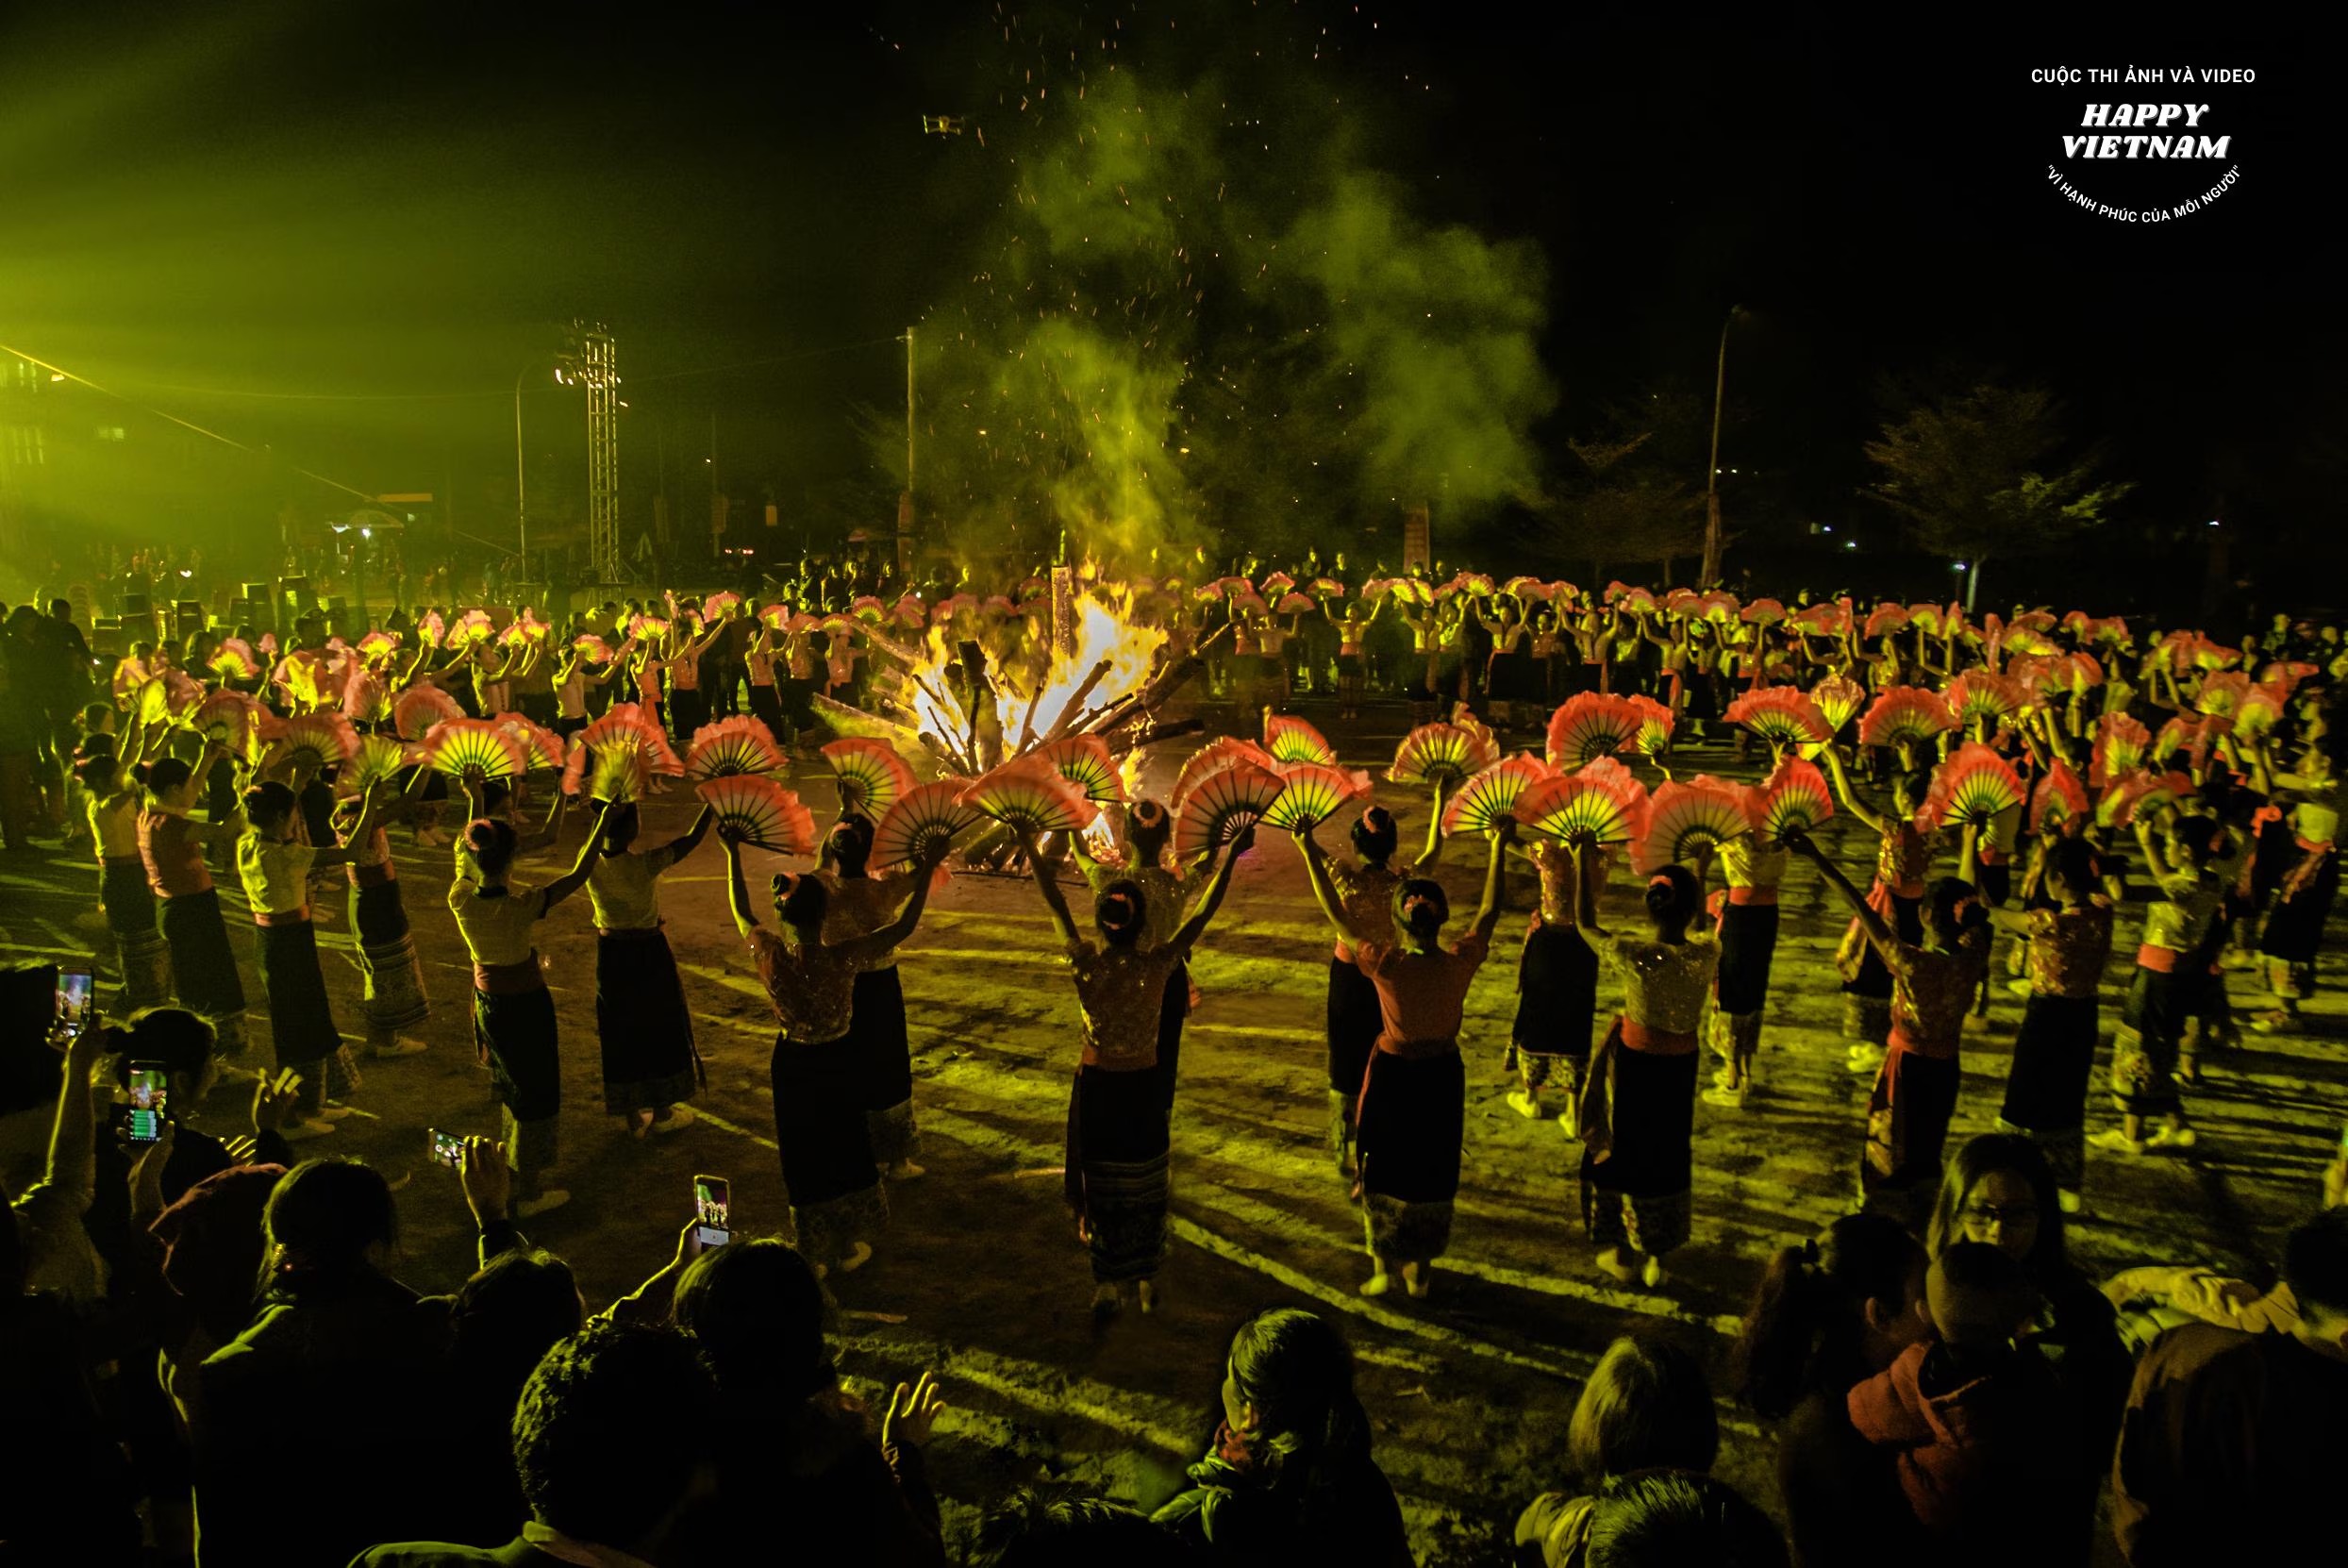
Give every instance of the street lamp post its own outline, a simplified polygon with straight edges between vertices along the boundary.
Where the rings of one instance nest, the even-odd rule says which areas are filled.
[[[541,368],[546,361],[534,359],[518,371],[514,391],[514,420],[516,453],[518,552],[524,559],[524,575],[527,577],[526,486],[522,394],[524,381],[533,370]]]
[[[1721,335],[1716,374],[1715,405],[1710,442],[1710,459],[1707,473],[1706,529],[1699,589],[1709,590],[1720,573],[1723,554],[1722,523],[1718,488],[1720,436],[1724,392],[1725,359],[1730,326],[1743,308],[1732,305],[1724,319]]]

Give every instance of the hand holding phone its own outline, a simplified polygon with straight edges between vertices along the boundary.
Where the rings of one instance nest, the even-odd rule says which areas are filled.
[[[730,1243],[730,1184],[725,1177],[698,1175],[692,1179],[697,1224],[694,1234],[697,1243],[704,1248],[723,1246]]]
[[[76,1039],[94,1023],[95,1011],[94,972],[88,967],[61,967],[58,972],[55,992],[53,1036],[67,1043]]]
[[[160,1137],[167,1119],[168,1104],[168,1071],[162,1064],[155,1062],[132,1063],[129,1074],[129,1109],[126,1136],[131,1143],[143,1145],[153,1143]]]
[[[431,1157],[434,1162],[453,1171],[460,1169],[465,1142],[464,1137],[433,1127],[429,1132]]]

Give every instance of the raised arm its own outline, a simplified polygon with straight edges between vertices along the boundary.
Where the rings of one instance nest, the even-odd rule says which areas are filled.
[[[1502,817],[1497,825],[1486,833],[1490,842],[1490,853],[1482,897],[1473,928],[1478,940],[1489,942],[1500,913],[1507,847],[1514,836],[1517,825],[1512,817]]]
[[[672,854],[671,865],[675,865],[691,854],[703,840],[714,818],[713,809],[705,804],[687,829],[666,846]]]
[[[1824,751],[1836,793],[1851,815],[1873,831],[1881,834],[1885,827],[1884,819],[1871,809],[1851,785],[1839,748],[1829,745]]]
[[[376,781],[362,793],[360,810],[346,837],[338,844],[315,847],[313,866],[331,866],[351,863],[362,852],[375,826],[383,791],[382,781]]]
[[[578,856],[570,869],[543,889],[544,906],[548,909],[585,885],[603,844],[607,825],[612,807],[607,803],[582,844]]]
[[[912,895],[899,915],[887,926],[862,937],[839,944],[840,951],[852,960],[866,961],[876,959],[908,940],[917,927],[935,879],[934,872],[950,849],[941,842],[915,867]]]
[[[1432,789],[1430,818],[1426,841],[1420,855],[1412,863],[1412,870],[1422,870],[1433,867],[1439,861],[1442,844],[1441,826],[1446,800],[1447,783],[1439,779]]]
[[[1186,954],[1204,934],[1225,894],[1238,859],[1254,845],[1254,826],[1251,822],[1229,845],[1217,867],[1205,893],[1188,917],[1173,935],[1169,945]]]
[[[726,854],[729,908],[740,934],[747,941],[759,929],[759,924],[750,904],[741,864],[740,841],[722,828],[720,838]]]
[[[1299,851],[1304,859],[1309,883],[1322,911],[1341,941],[1358,947],[1363,938],[1351,925],[1329,875],[1324,852],[1308,827],[1296,830],[1295,836]]]
[[[1052,918],[1060,940],[1065,943],[1078,941],[1078,932],[1051,866],[1044,862],[1037,853],[1032,836],[1023,832],[1020,841],[1028,860],[1041,895]]]
[[[547,816],[539,831],[522,838],[517,842],[516,854],[533,853],[551,846],[558,840],[569,798],[560,789],[554,791],[555,797]]]
[[[1807,859],[1818,868],[1822,876],[1852,908],[1863,929],[1880,953],[1890,962],[1897,950],[1897,936],[1841,870],[1831,861],[1806,834],[1794,834],[1784,840],[1789,849]]]
[[[1570,848],[1574,879],[1574,931],[1593,952],[1601,952],[1602,944],[1611,939],[1611,934],[1598,924],[1596,879],[1590,876],[1588,858],[1597,852],[1592,846],[1576,843]]]

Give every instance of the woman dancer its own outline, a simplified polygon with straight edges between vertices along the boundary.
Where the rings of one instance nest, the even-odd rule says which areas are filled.
[[[917,1142],[906,1009],[894,950],[855,974],[849,1033],[861,1081],[860,1097],[874,1158],[890,1180],[909,1180],[924,1173],[910,1158]],[[888,926],[911,892],[909,873],[872,877],[868,864],[874,828],[869,818],[852,812],[842,817],[826,837],[817,876],[824,881],[828,892],[824,940],[835,945]]]
[[[700,660],[724,631],[723,620],[703,632],[699,617],[691,611],[680,611],[671,627],[664,662],[668,684],[668,706],[666,716],[671,735],[681,744],[689,742],[695,732],[709,721],[709,705],[700,684]]]
[[[1724,842],[1720,848],[1720,864],[1725,888],[1717,902],[1719,961],[1711,1020],[1711,1049],[1722,1064],[1703,1097],[1706,1103],[1726,1109],[1741,1109],[1757,1078],[1756,1062],[1779,925],[1779,891],[1790,858],[1784,845],[1765,840],[1758,830]]]
[[[1149,942],[1149,896],[1133,878],[1115,880],[1094,900],[1098,944],[1079,932],[1050,864],[1038,858],[1031,836],[1020,838],[1071,966],[1082,1019],[1082,1055],[1072,1087],[1068,1121],[1065,1188],[1091,1256],[1096,1321],[1121,1309],[1120,1287],[1130,1282],[1142,1312],[1155,1310],[1155,1276],[1163,1258],[1169,1189],[1169,1100],[1157,1060],[1160,1021],[1174,975],[1205,931],[1225,894],[1237,859],[1253,845],[1252,826],[1226,849],[1196,908],[1163,942]]]
[[[87,814],[100,868],[100,893],[104,914],[115,945],[123,987],[121,1013],[126,1017],[142,1009],[168,1004],[173,994],[170,948],[158,926],[156,894],[149,883],[140,845],[141,792],[132,773],[138,759],[85,742],[86,755],[75,764],[75,775],[89,797]]]
[[[2092,849],[2083,838],[2062,837],[2042,841],[2023,888],[2024,909],[1990,911],[1993,923],[2025,940],[2029,993],[2016,1039],[1998,1129],[2032,1140],[2046,1158],[2063,1214],[2082,1210],[2086,1106],[2099,1030],[2097,995],[2112,943],[2113,908],[2100,892],[2101,876]]]
[[[360,852],[345,846],[316,847],[301,839],[298,787],[266,778],[244,792],[243,813],[247,826],[237,843],[237,867],[257,925],[258,968],[271,1013],[271,1032],[277,1068],[300,1074],[294,1120],[282,1130],[290,1141],[329,1134],[349,1109],[325,1104],[329,1076],[341,1093],[358,1086],[358,1075],[345,1049],[325,992],[308,899],[308,877],[313,867],[352,863]],[[361,844],[374,835],[380,786],[362,796],[352,837]]]
[[[1932,854],[1931,838],[1915,824],[1926,795],[1927,780],[1923,773],[1905,773],[1894,781],[1892,810],[1878,815],[1852,788],[1838,750],[1830,746],[1824,751],[1837,794],[1851,816],[1879,836],[1874,879],[1865,899],[1868,908],[1885,918],[1899,942],[1914,945],[1923,940],[1921,911]],[[1893,979],[1875,945],[1865,938],[1863,924],[1855,918],[1838,951],[1835,963],[1842,977],[1844,1032],[1849,1042],[1846,1065],[1853,1074],[1874,1074],[1888,1055]]]
[[[1540,908],[1528,928],[1521,953],[1517,985],[1519,1000],[1511,1031],[1512,1066],[1520,1074],[1521,1085],[1507,1096],[1507,1104],[1524,1117],[1540,1121],[1554,1109],[1567,1137],[1580,1137],[1580,1093],[1590,1064],[1599,971],[1598,956],[1576,933],[1580,896],[1576,877],[1590,877],[1592,896],[1607,874],[1603,855],[1579,863],[1568,848],[1544,838],[1517,851],[1535,866],[1540,878]]]
[[[2340,873],[2336,840],[2339,813],[2330,804],[2302,799],[2286,813],[2296,859],[2282,876],[2259,932],[2259,955],[2275,1006],[2253,1020],[2253,1028],[2263,1035],[2297,1027],[2299,1002],[2314,993],[2317,953],[2339,890]]]
[[[1125,812],[1126,855],[1120,864],[1092,860],[1089,841],[1079,835],[1071,841],[1078,850],[1078,865],[1096,899],[1118,881],[1130,881],[1141,891],[1146,926],[1140,940],[1147,948],[1166,945],[1184,921],[1191,885],[1179,865],[1171,864],[1167,853],[1172,828],[1172,817],[1158,802],[1140,797]],[[1183,1027],[1194,996],[1185,954],[1177,956],[1166,982],[1159,1017],[1156,1072],[1169,1115],[1175,1096]]]
[[[1432,1264],[1447,1248],[1457,1186],[1464,1119],[1464,1067],[1457,1046],[1467,991],[1486,957],[1498,914],[1506,849],[1516,825],[1507,818],[1487,834],[1490,849],[1481,904],[1469,932],[1449,951],[1439,943],[1450,909],[1441,885],[1416,876],[1397,884],[1390,908],[1394,940],[1383,942],[1355,926],[1316,856],[1306,858],[1316,897],[1338,937],[1353,946],[1357,967],[1376,987],[1382,1026],[1360,1090],[1355,1128],[1366,1237],[1374,1273],[1358,1289],[1367,1296],[1384,1295],[1398,1271],[1410,1296],[1423,1299],[1430,1292]]]
[[[1987,920],[1971,883],[1947,877],[1935,884],[1923,921],[1922,943],[1906,941],[1806,836],[1790,842],[1852,906],[1867,940],[1893,977],[1888,1052],[1871,1094],[1859,1186],[1862,1201],[1908,1223],[1920,1222],[1941,1176],[1941,1153],[1960,1082],[1961,1029],[1987,968]]]
[[[700,1063],[683,988],[658,909],[658,879],[698,847],[714,815],[705,805],[684,833],[654,850],[633,850],[641,818],[635,801],[606,805],[598,826],[605,838],[589,877],[588,890],[597,938],[595,1006],[607,1114],[623,1117],[633,1137],[679,1132],[696,1119],[690,1101],[700,1076]]]
[[[748,944],[780,1025],[770,1068],[777,1143],[800,1251],[822,1271],[852,1272],[873,1256],[868,1240],[886,1221],[889,1208],[861,1105],[860,1071],[850,1024],[855,972],[883,958],[913,932],[928,896],[931,874],[947,850],[942,842],[916,870],[913,892],[903,912],[885,927],[844,942],[828,942],[823,936],[828,895],[819,877],[777,873],[770,885],[780,935],[763,928],[751,908],[742,871],[740,842],[723,826],[719,835],[727,851],[729,904],[739,931]]]
[[[2225,889],[2208,868],[2227,842],[2224,828],[2209,817],[2172,820],[2165,845],[2155,842],[2151,826],[2140,815],[2134,826],[2140,853],[2160,896],[2147,907],[2136,967],[2115,1035],[2111,1079],[2123,1124],[2088,1140],[2096,1148],[2137,1157],[2151,1147],[2191,1147],[2198,1138],[2186,1120],[2177,1085],[2178,1053],[2187,1015],[2206,980],[2196,956],[2205,954],[2211,931],[2222,913]],[[2144,1123],[2156,1116],[2161,1124],[2147,1138]]]
[[[365,802],[352,799],[337,807],[334,826],[351,854],[346,869],[350,884],[349,916],[363,983],[363,1006],[371,1058],[391,1059],[420,1054],[427,1048],[423,1041],[399,1033],[421,1025],[429,1014],[428,999],[384,825],[380,821],[359,833]],[[437,774],[425,768],[412,769],[403,797],[412,804]]]
[[[782,642],[788,636],[761,620],[744,649],[743,661],[751,711],[779,739],[789,738],[775,669],[778,659],[789,659]]]
[[[245,1049],[245,997],[205,852],[210,844],[233,842],[241,826],[232,814],[225,820],[198,823],[189,816],[210,771],[225,753],[208,743],[196,766],[168,756],[134,769],[147,797],[139,820],[139,845],[151,891],[158,902],[159,926],[168,947],[179,1004],[206,1018],[214,1027],[217,1054],[224,1062],[236,1063]]]
[[[530,1218],[568,1202],[568,1191],[543,1185],[558,1155],[560,1089],[556,1012],[534,942],[535,926],[553,907],[586,885],[604,840],[606,824],[599,818],[570,870],[541,889],[514,886],[508,876],[518,839],[509,824],[491,818],[475,818],[465,829],[448,903],[474,963],[474,1027],[477,1052],[491,1071],[492,1090],[502,1108],[503,1138],[517,1188],[516,1214]]]
[[[1575,931],[1624,984],[1624,1006],[1593,1061],[1583,1089],[1580,1120],[1584,1146],[1580,1180],[1584,1219],[1602,1271],[1622,1281],[1639,1278],[1652,1290],[1666,1279],[1663,1259],[1690,1233],[1692,1111],[1698,1054],[1697,1028],[1718,960],[1718,942],[1688,930],[1702,909],[1701,883],[1684,867],[1670,863],[1648,878],[1643,898],[1652,929],[1647,939],[1615,935],[1599,925],[1594,879],[1577,875]],[[1576,872],[1595,852],[1575,846]]]
[[[1336,629],[1339,641],[1337,658],[1338,688],[1341,718],[1357,717],[1365,673],[1365,642],[1385,602],[1382,598],[1370,601],[1365,609],[1360,600],[1346,604],[1341,615],[1335,610],[1335,600],[1324,600],[1322,609]]]
[[[1355,1109],[1383,1023],[1374,984],[1357,968],[1354,947],[1341,936],[1329,964],[1325,1014],[1328,1145],[1342,1174],[1355,1176]],[[1325,879],[1353,927],[1388,945],[1396,939],[1390,911],[1400,876],[1389,865],[1399,842],[1396,822],[1383,807],[1371,806],[1352,826],[1350,836],[1358,866],[1329,865],[1309,828],[1297,836],[1298,846],[1308,861],[1322,862],[1315,880]],[[1438,828],[1431,828],[1429,850],[1420,858],[1422,865],[1433,852]],[[1432,821],[1440,825],[1440,806]]]

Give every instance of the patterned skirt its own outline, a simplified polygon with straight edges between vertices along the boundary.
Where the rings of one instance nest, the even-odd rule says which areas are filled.
[[[1442,1255],[1448,1243],[1459,1177],[1464,1120],[1464,1064],[1457,1050],[1437,1056],[1411,1059],[1386,1050],[1373,1054],[1357,1111],[1357,1152],[1371,1249],[1382,1262],[1427,1261]]]
[[[391,1040],[398,1030],[421,1025],[428,1016],[428,996],[396,879],[352,888],[350,912],[364,989],[363,1008],[371,1039],[380,1042]]]
[[[1067,1126],[1066,1185],[1072,1205],[1086,1226],[1094,1282],[1112,1283],[1154,1277],[1165,1255],[1170,1185],[1168,1121],[1158,1082],[1153,1072],[1079,1068],[1073,1082]]]
[[[858,1066],[851,1036],[815,1043],[794,1042],[786,1033],[778,1035],[770,1066],[779,1159],[802,1253],[812,1261],[828,1265],[846,1257],[857,1242],[873,1236],[887,1221],[888,1206],[859,1101]]]
[[[860,1073],[860,1100],[868,1124],[874,1159],[885,1168],[907,1160],[914,1151],[917,1136],[913,1107],[908,1036],[901,978],[894,964],[885,968],[859,972],[854,977],[849,1032]]]
[[[157,903],[140,857],[107,859],[101,871],[101,896],[108,927],[115,943],[123,986],[123,1010],[125,1017],[144,1008],[168,1004],[173,994],[171,950],[158,926]]]
[[[2123,1114],[2149,1116],[2178,1111],[2182,1102],[2174,1076],[2180,1040],[2194,991],[2206,983],[2182,966],[2176,973],[2139,967],[2134,973],[2115,1037],[2110,1084],[2116,1104]]]
[[[2262,957],[2290,967],[2295,976],[2304,972],[2310,981],[2323,930],[2336,897],[2340,876],[2337,856],[2327,856],[2323,865],[2295,894],[2276,896],[2261,928],[2258,946]],[[2310,984],[2294,993],[2304,997],[2313,989]]]
[[[641,1109],[663,1107],[691,1098],[696,1084],[698,1061],[690,1014],[673,954],[664,933],[658,927],[599,932],[597,943],[595,1003],[606,1110],[624,1117]]]
[[[1586,1141],[1580,1171],[1580,1197],[1587,1234],[1601,1249],[1624,1246],[1658,1257],[1687,1243],[1691,1231],[1692,1129],[1699,1052],[1636,1051],[1624,1044],[1624,1023],[1618,1018],[1593,1062],[1582,1119]]]

